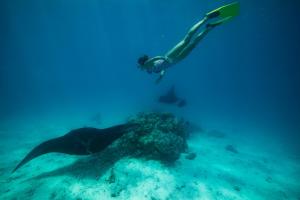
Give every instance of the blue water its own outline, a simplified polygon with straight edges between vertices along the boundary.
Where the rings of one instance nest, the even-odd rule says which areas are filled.
[[[300,69],[300,19],[298,15],[299,2],[295,0],[240,0],[240,15],[231,21],[212,30],[191,53],[188,57],[168,70],[161,84],[155,84],[156,77],[138,69],[137,59],[144,54],[151,56],[163,55],[183,38],[191,26],[198,22],[208,12],[232,1],[190,0],[50,0],[0,0],[0,183],[0,199],[62,199],[66,198],[93,199],[107,195],[116,187],[124,187],[118,195],[124,199],[144,197],[146,192],[162,195],[160,199],[191,199],[200,197],[206,199],[231,199],[299,199],[300,155]],[[189,121],[193,124],[201,127],[204,131],[189,138],[188,144],[198,157],[192,161],[183,157],[172,167],[166,167],[154,161],[134,160],[123,160],[114,166],[118,182],[112,186],[107,184],[108,169],[98,172],[104,176],[86,178],[90,170],[98,174],[90,165],[88,161],[82,162],[81,172],[75,162],[85,158],[66,155],[51,155],[36,159],[14,174],[9,174],[16,165],[34,146],[47,139],[63,135],[69,130],[86,126],[101,128],[110,126],[123,122],[131,116],[143,111],[170,112]],[[165,94],[173,84],[178,96],[185,99],[188,104],[184,107],[160,104],[157,100],[159,96]],[[238,149],[235,153],[226,151],[227,145]],[[154,186],[148,191],[139,185]],[[73,163],[76,171],[72,175]]]
[[[190,27],[203,17],[205,13],[231,1],[161,0],[92,0],[88,1],[72,0],[59,1],[21,0],[1,0],[0,8],[0,121],[29,118],[36,119],[51,116],[82,116],[100,113],[103,120],[108,118],[113,119],[107,124],[113,124],[123,120],[128,116],[141,111],[169,111],[193,121],[199,121],[203,124],[216,124],[225,125],[239,130],[252,129],[266,129],[266,138],[280,138],[284,147],[290,154],[299,155],[299,140],[300,108],[299,104],[300,50],[300,23],[297,15],[299,2],[292,0],[264,0],[260,1],[240,0],[241,6],[240,15],[233,20],[211,31],[186,59],[168,70],[164,79],[159,85],[155,84],[156,76],[147,74],[137,68],[137,58],[145,53],[150,56],[163,55],[182,39]],[[183,108],[162,105],[157,102],[157,97],[165,92],[174,84],[178,95],[187,99],[187,106]]]

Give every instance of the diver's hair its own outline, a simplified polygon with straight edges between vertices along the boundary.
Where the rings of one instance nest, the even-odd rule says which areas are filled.
[[[144,56],[139,57],[138,61],[139,65],[144,65],[145,63],[149,58],[150,57],[146,55],[142,55]]]

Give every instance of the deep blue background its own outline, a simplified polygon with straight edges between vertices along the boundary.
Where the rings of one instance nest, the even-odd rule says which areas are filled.
[[[50,1],[32,0],[1,0],[0,8],[0,118],[5,119],[29,113],[47,114],[51,110],[74,110],[98,108],[110,110],[126,108],[137,111],[157,109],[156,97],[174,84],[179,94],[187,99],[188,105],[184,110],[176,111],[188,117],[201,118],[208,118],[221,121],[231,120],[235,123],[245,123],[252,126],[267,124],[276,129],[290,129],[297,132],[299,123],[299,54],[300,50],[299,31],[300,27],[297,1],[269,0],[255,1],[241,0],[241,15],[232,21],[213,30],[199,45],[186,60],[167,71],[166,77],[160,85],[154,85],[155,78],[137,69],[136,59],[145,53],[151,56],[164,54],[183,38],[189,28],[203,17],[205,13],[231,1],[165,0],[132,0],[128,1],[116,0],[54,0]]]

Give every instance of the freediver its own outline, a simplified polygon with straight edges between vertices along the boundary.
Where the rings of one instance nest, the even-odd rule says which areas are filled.
[[[141,70],[145,70],[149,73],[155,73],[159,74],[159,78],[156,81],[157,84],[161,81],[165,74],[167,69],[176,64],[180,61],[184,59],[197,45],[206,35],[207,33],[215,27],[225,22],[230,20],[239,14],[239,2],[235,2],[221,7],[206,14],[205,17],[193,26],[191,28],[186,35],[183,40],[182,40],[174,47],[163,56],[156,56],[151,58],[147,55],[143,55],[142,57],[138,58],[138,62],[139,66],[138,66]],[[217,19],[213,22],[207,23],[205,29],[195,36],[195,35],[201,26],[212,19]]]

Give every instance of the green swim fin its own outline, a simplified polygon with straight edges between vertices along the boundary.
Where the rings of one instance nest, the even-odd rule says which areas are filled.
[[[220,17],[225,18],[237,16],[239,13],[239,9],[240,7],[239,2],[233,2],[233,3],[223,6],[212,11],[206,14],[206,15],[209,19],[217,17]]]

